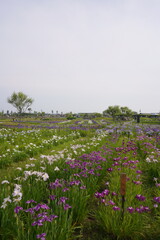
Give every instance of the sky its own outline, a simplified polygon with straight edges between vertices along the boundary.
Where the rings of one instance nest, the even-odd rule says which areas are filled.
[[[43,111],[47,113],[56,112],[56,111],[66,113],[71,112],[75,113],[84,112],[102,112],[110,106],[118,105],[121,106],[126,106],[136,112],[153,113],[160,112],[160,0],[26,0],[0,0],[0,111],[17,111],[14,107],[7,102],[7,98],[14,92],[23,92],[29,97],[33,98],[34,102],[31,107],[33,111]]]

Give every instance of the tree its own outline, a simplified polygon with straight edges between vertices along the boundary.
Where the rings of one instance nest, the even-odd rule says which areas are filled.
[[[129,117],[130,116],[133,114],[133,111],[127,107],[125,106],[126,107],[121,107],[120,110],[121,110],[121,114],[122,114]]]
[[[104,117],[105,115],[109,115],[113,117],[114,120],[115,118],[115,116],[121,114],[121,111],[119,106],[117,105],[113,106],[109,106],[108,109],[107,109],[104,111],[103,112]]]
[[[104,111],[103,112],[104,117],[105,115],[109,115],[112,116],[113,120],[114,119],[119,116],[122,115],[120,116],[129,117],[133,114],[133,111],[127,107],[125,106],[126,107],[121,107],[117,105],[113,106],[109,106],[108,109],[107,109]]]
[[[15,92],[11,95],[12,96],[7,99],[8,103],[12,104],[17,110],[19,114],[24,113],[29,107],[33,102],[34,100],[31,98],[30,98],[25,94],[21,92],[15,93]]]

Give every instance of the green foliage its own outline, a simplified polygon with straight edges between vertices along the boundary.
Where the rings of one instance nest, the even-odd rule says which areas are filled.
[[[17,110],[19,114],[20,114],[26,111],[30,106],[33,102],[33,99],[28,97],[27,95],[21,92],[15,93],[15,92],[7,99],[8,103],[9,103],[14,106]]]
[[[117,118],[115,117],[121,115],[128,117],[132,115],[133,114],[132,110],[125,106],[126,107],[121,107],[117,105],[113,106],[109,106],[108,109],[107,109],[104,111],[103,112],[104,117],[105,115],[109,115],[112,116],[113,119]]]
[[[68,113],[66,115],[67,120],[71,120],[76,119],[76,117],[73,113],[72,115],[72,112]]]

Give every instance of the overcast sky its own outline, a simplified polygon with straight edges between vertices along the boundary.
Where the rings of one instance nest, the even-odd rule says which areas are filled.
[[[32,106],[32,111],[59,112],[102,112],[111,105],[127,106],[133,110],[139,112],[160,112],[160,0],[0,0],[0,111],[15,110],[6,100],[12,93],[21,91],[34,99],[34,103]]]

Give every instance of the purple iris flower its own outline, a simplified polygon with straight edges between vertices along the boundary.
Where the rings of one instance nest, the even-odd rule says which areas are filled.
[[[143,184],[142,183],[141,181],[134,181],[133,179],[133,183],[137,185]]]
[[[64,206],[64,210],[66,210],[70,208],[72,208],[69,204],[65,204]]]
[[[59,202],[58,200],[58,204],[65,203],[65,201],[69,198],[65,197],[60,197]]]
[[[105,189],[102,193],[103,197],[104,195],[107,196],[108,195],[110,191],[107,189]]]
[[[69,188],[64,188],[62,191],[64,192],[69,191]]]
[[[160,203],[160,197],[154,197],[153,200],[158,203]]]
[[[108,168],[107,170],[108,172],[112,172],[113,170],[113,168]]]
[[[134,198],[136,198],[140,201],[145,201],[146,199],[146,197],[139,194],[135,196],[137,197]]]
[[[51,200],[55,200],[56,199],[56,195],[51,195],[49,197]]]
[[[26,209],[25,212],[30,212],[30,214],[34,214],[34,209],[32,208],[28,208],[30,209]]]
[[[20,210],[23,210],[23,208],[19,206],[16,206],[14,210],[15,213],[19,213]]]
[[[114,206],[112,209],[115,211],[119,211],[121,209],[117,206]]]
[[[39,211],[41,209],[47,209],[45,210],[50,209],[46,204],[38,204],[33,208],[35,211]]]
[[[37,203],[37,202],[33,200],[29,200],[25,202],[28,204],[31,203]]]
[[[141,213],[145,212],[149,212],[150,210],[148,206],[141,206],[138,208],[136,208],[136,212]]]
[[[47,215],[47,212],[42,212],[44,213],[40,213],[36,216],[39,217],[37,218],[44,217]]]
[[[115,205],[115,203],[111,200],[107,202],[109,203],[107,204],[111,205]]]
[[[37,239],[43,240],[47,239],[45,238],[46,234],[47,233],[41,233],[43,234],[39,234],[35,237],[37,237]]]
[[[136,210],[132,207],[128,207],[127,210],[129,213],[132,213]]]

